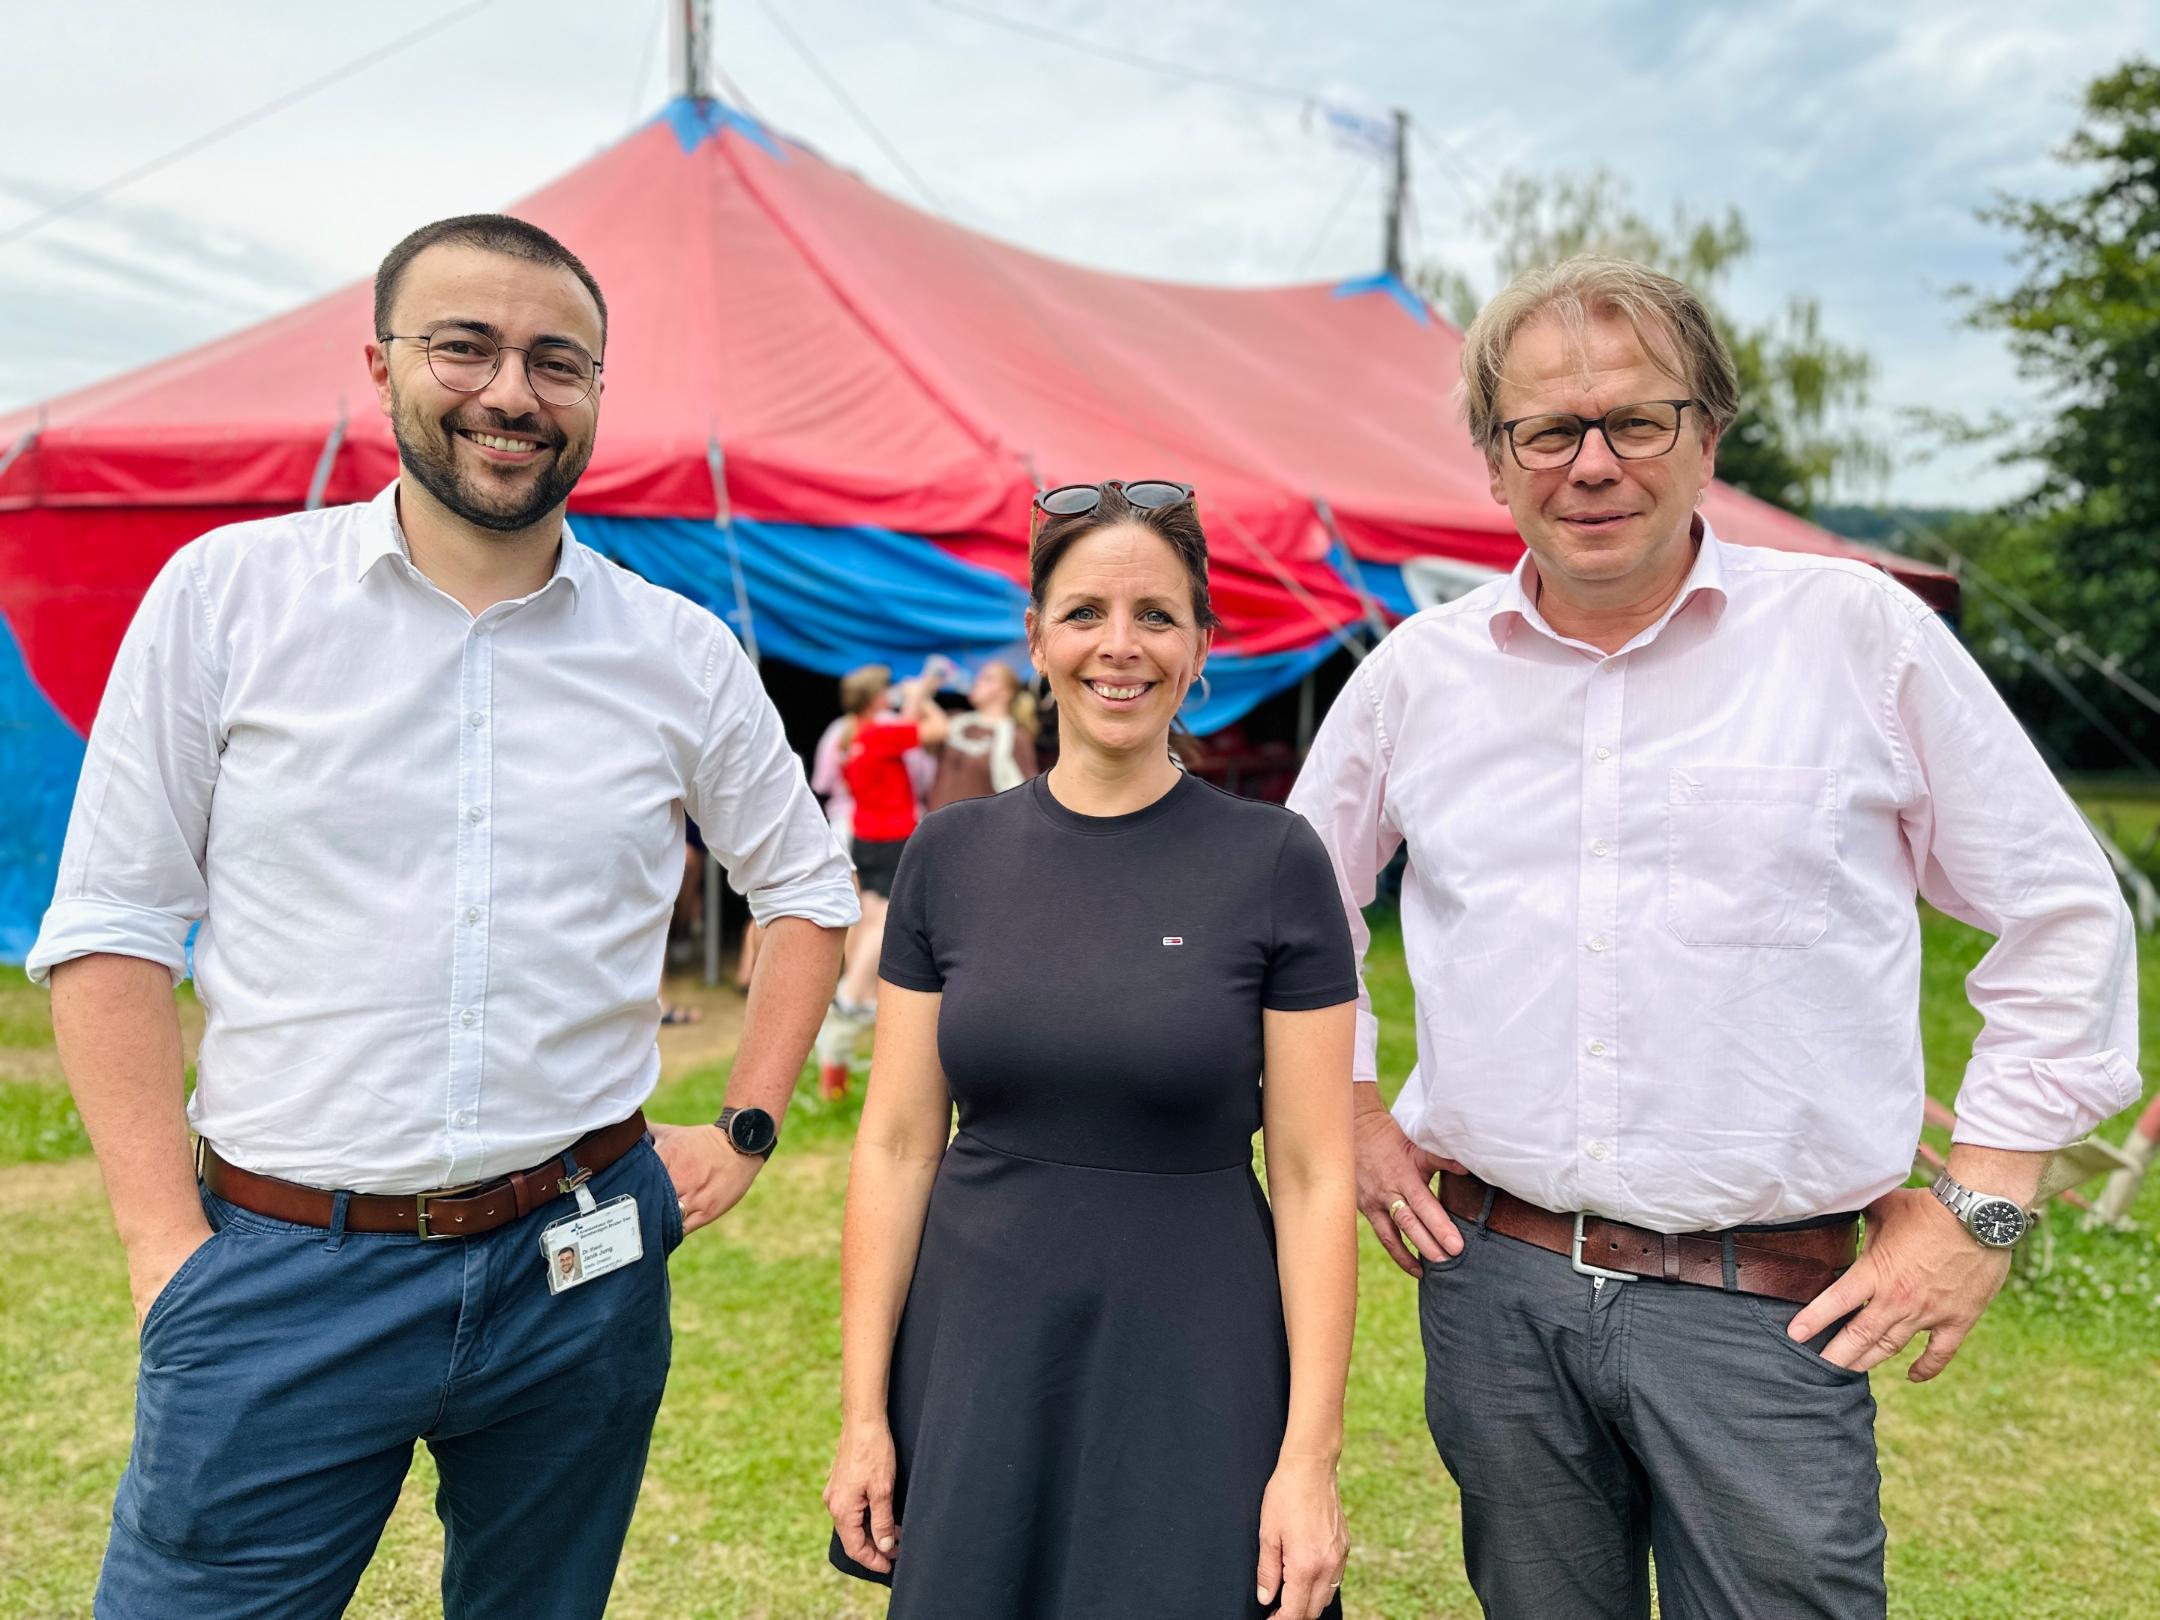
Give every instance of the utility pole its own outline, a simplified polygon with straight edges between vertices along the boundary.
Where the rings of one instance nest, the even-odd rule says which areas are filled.
[[[714,96],[710,66],[712,38],[711,0],[674,0],[671,10],[670,37],[671,80],[678,94],[696,101],[713,100]]]
[[[1398,280],[1405,279],[1402,245],[1404,208],[1408,191],[1407,150],[1408,113],[1399,107],[1393,111],[1393,141],[1392,168],[1385,222],[1384,262],[1386,273]]]

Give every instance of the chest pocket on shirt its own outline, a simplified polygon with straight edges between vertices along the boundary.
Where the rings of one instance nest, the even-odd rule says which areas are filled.
[[[1668,926],[1682,942],[1693,945],[1804,948],[1820,940],[1828,926],[1830,888],[1836,871],[1839,818],[1836,770],[1811,767],[1698,765],[1669,771],[1668,824],[1669,839]]]

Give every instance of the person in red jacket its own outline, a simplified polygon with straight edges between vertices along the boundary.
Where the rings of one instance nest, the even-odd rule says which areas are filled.
[[[946,712],[934,702],[931,670],[892,689],[889,669],[878,665],[853,672],[842,684],[842,705],[846,718],[840,745],[842,777],[854,802],[851,849],[861,889],[863,919],[850,937],[838,998],[841,1013],[866,1018],[874,999],[887,901],[902,850],[920,816],[915,786],[903,757],[917,747],[935,747],[944,741],[948,728]]]

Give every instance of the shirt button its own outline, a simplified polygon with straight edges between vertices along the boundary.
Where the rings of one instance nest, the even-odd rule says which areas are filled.
[[[1607,940],[1602,936],[1592,936],[1587,942],[1590,950],[1594,952],[1603,952],[1607,947]]]
[[[467,1027],[473,1026],[477,1020],[477,1013],[472,1009],[465,1009],[460,1016],[460,1023]]]
[[[483,819],[484,811],[480,806],[472,806],[467,812],[467,819],[473,823],[478,823]]]
[[[1606,840],[1600,839],[1593,842],[1590,849],[1594,856],[1602,858],[1608,856],[1610,852],[1610,847]]]
[[[1601,1141],[1591,1141],[1586,1145],[1586,1150],[1589,1156],[1595,1160],[1603,1161],[1608,1155],[1608,1146]]]
[[[1610,760],[1611,753],[1608,747],[1600,746],[1595,749],[1595,757],[1599,762]]]
[[[477,923],[481,914],[477,907],[470,907],[465,911],[463,920],[469,926]]]
[[[470,1127],[475,1121],[475,1115],[473,1110],[459,1110],[455,1117],[455,1123],[462,1127]]]
[[[1607,1045],[1600,1039],[1592,1039],[1587,1044],[1587,1051],[1594,1056],[1603,1056],[1607,1051]]]
[[[470,724],[476,728],[482,726],[484,722],[484,714],[477,710],[470,713],[468,717]]]

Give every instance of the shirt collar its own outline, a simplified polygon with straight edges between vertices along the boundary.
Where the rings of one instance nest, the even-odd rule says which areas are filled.
[[[364,579],[385,557],[399,557],[411,568],[409,545],[399,520],[397,502],[398,482],[394,480],[370,502],[361,524],[355,580]],[[564,522],[555,565],[549,579],[534,596],[554,587],[558,580],[566,581],[574,596],[581,595],[592,565],[587,549],[576,539],[566,518]]]
[[[1629,641],[1628,648],[1646,644],[1655,638],[1672,619],[1698,597],[1703,597],[1707,612],[1720,613],[1729,594],[1723,545],[1702,515],[1697,512],[1692,521],[1692,531],[1697,543],[1695,559],[1678,592],[1657,621]],[[1505,652],[1516,630],[1525,625],[1553,640],[1572,646],[1582,645],[1550,628],[1536,604],[1537,576],[1533,557],[1527,551],[1507,576],[1487,615],[1487,627],[1496,647]]]

